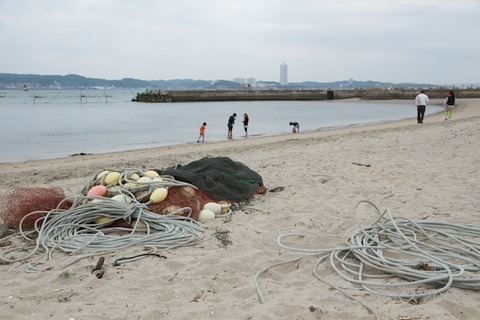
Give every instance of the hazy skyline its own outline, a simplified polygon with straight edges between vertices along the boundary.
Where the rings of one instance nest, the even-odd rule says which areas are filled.
[[[366,81],[429,83],[443,85],[480,84],[480,21],[480,0],[398,0],[339,0],[335,1],[311,0],[206,0],[202,1],[184,0],[169,1],[155,0],[0,0],[0,72],[9,73],[56,75],[77,74],[88,77],[111,79],[134,78],[146,80],[179,79],[231,80],[235,78],[253,78],[266,81],[280,81],[280,66],[284,61],[288,66],[288,82],[312,81],[325,82],[351,79]]]

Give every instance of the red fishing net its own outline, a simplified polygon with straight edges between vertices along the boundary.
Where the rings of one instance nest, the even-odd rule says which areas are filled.
[[[168,188],[168,195],[166,199],[162,202],[158,204],[152,204],[148,206],[148,210],[160,214],[169,214],[178,210],[178,209],[187,207],[192,209],[191,218],[198,220],[199,213],[203,208],[206,203],[211,202],[215,202],[202,191],[189,186],[185,186],[179,187],[175,186]],[[186,211],[185,214],[180,214],[183,215],[189,214]]]
[[[56,208],[64,200],[65,196],[64,191],[59,188],[45,188],[35,187],[36,188],[16,188],[11,190],[6,194],[0,198],[0,218],[4,225],[8,225],[12,228],[19,229],[20,222],[27,214],[38,211],[49,211]],[[22,224],[22,229],[28,230],[33,228],[35,221],[39,218],[45,215],[41,213],[36,213],[26,217]],[[62,203],[62,209],[67,209],[70,204],[68,203]]]

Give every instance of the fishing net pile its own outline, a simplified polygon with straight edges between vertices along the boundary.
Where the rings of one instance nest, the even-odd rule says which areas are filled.
[[[16,229],[19,229],[21,220],[24,229],[32,229],[35,221],[45,215],[44,213],[57,208],[61,202],[63,203],[58,209],[66,209],[72,205],[62,201],[66,198],[63,190],[59,188],[38,188],[23,187],[10,190],[9,192],[0,198],[0,207],[2,211],[0,213],[0,218],[3,222],[3,224]],[[30,212],[31,214],[27,216]]]
[[[252,170],[244,164],[233,160],[227,157],[218,157],[213,159],[206,157],[190,163],[184,166],[179,165],[158,171],[161,174],[174,176],[178,180],[190,183],[196,186],[214,200],[221,200],[228,199],[235,202],[246,202],[250,200],[254,194],[266,192],[262,178],[258,173]]]
[[[172,248],[180,246],[193,245],[201,241],[203,229],[196,221],[205,221],[232,215],[231,204],[250,200],[255,194],[264,190],[262,179],[258,174],[240,163],[224,157],[220,158],[204,158],[185,166],[178,166],[164,170],[119,169],[109,168],[95,172],[78,195],[66,198],[62,190],[57,188],[16,188],[0,199],[1,210],[0,217],[4,224],[17,229],[25,240],[37,239],[30,251],[20,248],[0,252],[0,261],[14,262],[24,260],[38,251],[43,251],[47,255],[46,260],[50,260],[53,250],[60,250],[67,253],[103,252],[122,249],[132,246],[147,246],[155,248]],[[18,250],[29,253],[18,256]]]

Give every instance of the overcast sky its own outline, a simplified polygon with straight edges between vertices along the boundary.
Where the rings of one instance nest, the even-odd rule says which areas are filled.
[[[268,81],[280,81],[280,64],[288,64],[288,82],[316,81],[325,82],[351,79],[366,81],[431,83],[443,85],[480,84],[480,0],[34,0],[0,0],[0,73],[9,73],[55,75],[78,74],[88,77],[110,79],[134,78],[146,80],[177,79],[231,80],[235,78],[251,78]]]

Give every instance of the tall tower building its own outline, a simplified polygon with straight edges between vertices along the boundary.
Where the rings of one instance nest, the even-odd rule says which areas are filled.
[[[280,66],[280,84],[283,85],[287,85],[288,83],[288,65],[284,63],[283,62]]]

